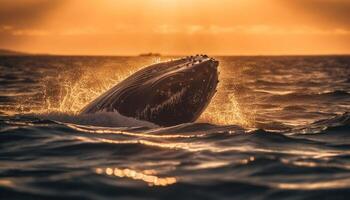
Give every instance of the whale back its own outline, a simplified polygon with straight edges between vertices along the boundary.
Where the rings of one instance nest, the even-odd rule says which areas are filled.
[[[125,116],[147,121],[164,126],[168,126],[195,121],[203,111],[210,101],[216,90],[218,80],[217,67],[219,62],[205,56],[195,56],[154,64],[138,71],[110,89],[86,106],[81,112],[81,114],[89,114],[103,111],[110,112],[117,112]]]

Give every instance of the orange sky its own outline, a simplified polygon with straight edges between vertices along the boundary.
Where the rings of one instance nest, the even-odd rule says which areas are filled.
[[[37,53],[100,55],[133,55],[145,52],[159,52],[165,54],[184,54],[205,53],[215,55],[266,55],[299,54],[350,54],[350,0],[344,0],[177,0],[0,0],[0,48]]]

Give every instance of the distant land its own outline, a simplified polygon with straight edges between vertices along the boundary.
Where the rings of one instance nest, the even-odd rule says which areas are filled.
[[[31,53],[18,51],[14,50],[6,49],[1,49],[0,47],[0,56],[70,56],[68,55],[60,54],[56,54],[38,53]],[[155,53],[149,52],[151,53],[142,53],[137,56],[146,57],[158,57],[162,55],[159,53]],[[86,56],[84,55],[72,55],[75,56]],[[110,55],[113,56],[117,56],[115,55]],[[95,56],[95,55],[91,55],[91,56]],[[96,56],[100,56],[98,55],[96,55]]]
[[[13,56],[20,55],[30,55],[27,53],[16,51],[5,49],[0,49],[0,55],[10,56],[11,55],[15,55]]]

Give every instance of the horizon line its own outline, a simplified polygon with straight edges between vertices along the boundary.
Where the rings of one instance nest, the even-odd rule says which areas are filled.
[[[90,57],[169,57],[195,55],[200,54],[204,54],[209,55],[215,57],[229,57],[227,56],[236,57],[255,57],[274,56],[278,57],[285,56],[336,56],[350,56],[350,53],[325,53],[303,54],[291,53],[285,54],[246,54],[248,53],[240,54],[229,54],[225,53],[221,54],[211,54],[200,52],[200,53],[178,54],[177,53],[171,54],[165,54],[159,53],[161,55],[157,56],[146,56],[141,55],[144,53],[134,54],[79,54],[49,53],[27,52],[22,51],[18,50],[8,49],[4,48],[0,48],[0,52],[1,50],[7,51],[14,54],[2,54],[0,53],[0,56],[65,56]],[[158,52],[149,52],[152,53],[156,53],[158,54]]]

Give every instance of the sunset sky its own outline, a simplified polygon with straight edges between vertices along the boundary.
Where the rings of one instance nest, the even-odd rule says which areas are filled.
[[[0,48],[36,53],[95,55],[135,55],[146,52],[159,52],[163,54],[182,54],[205,53],[213,55],[271,55],[294,54],[350,54],[350,0],[344,0],[0,0]]]

